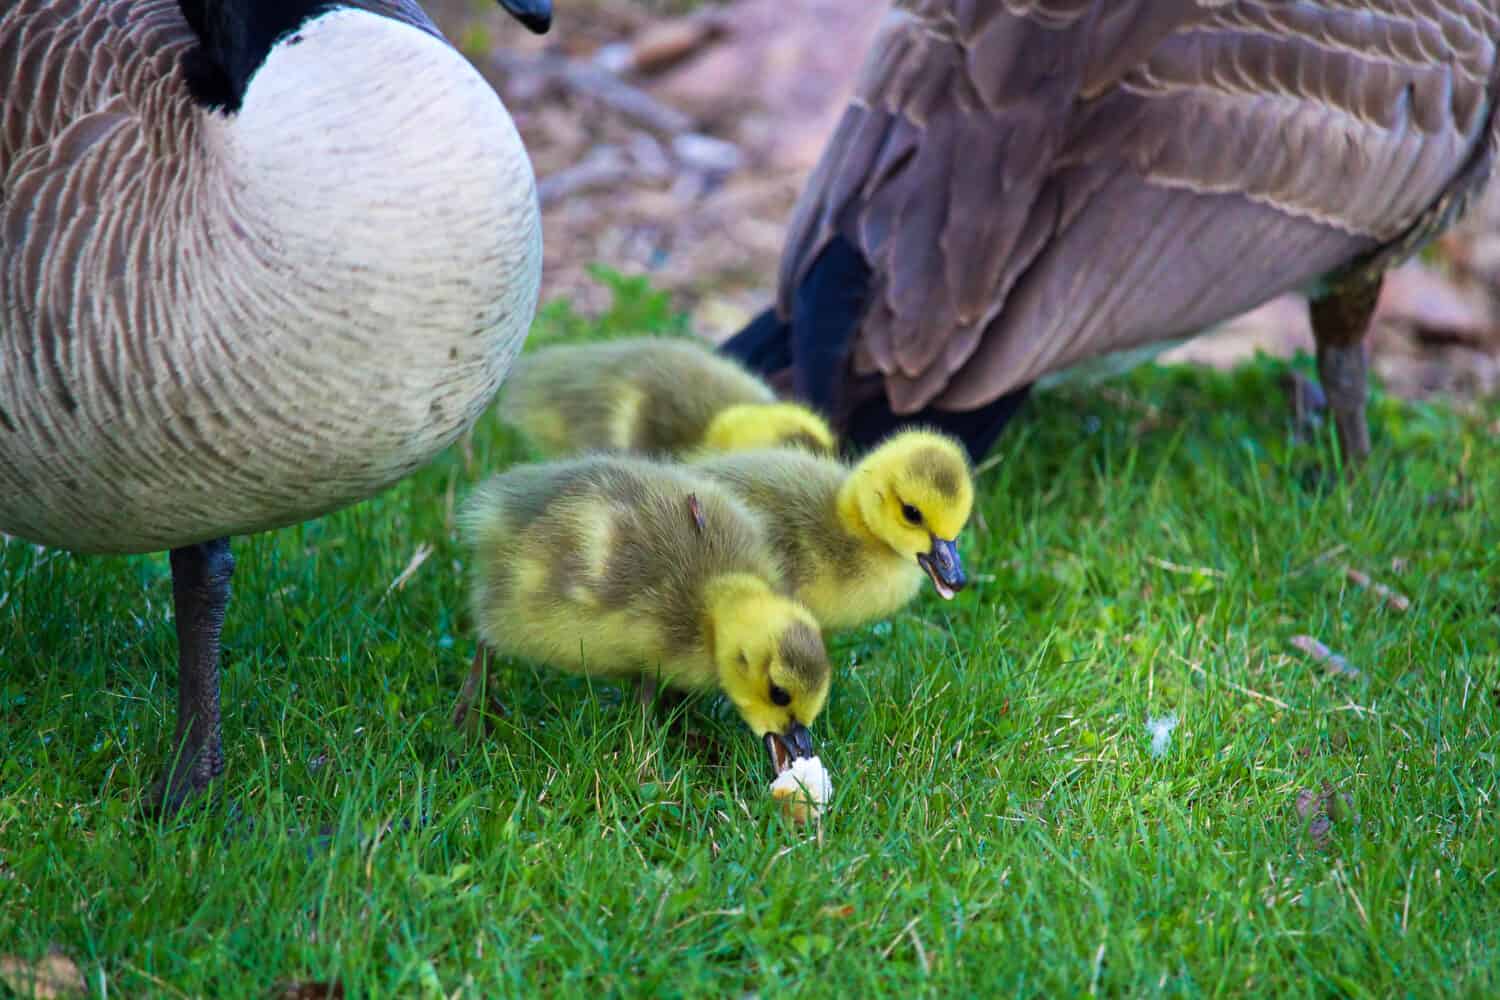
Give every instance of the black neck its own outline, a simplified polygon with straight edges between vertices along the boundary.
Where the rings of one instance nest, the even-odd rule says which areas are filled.
[[[337,0],[178,0],[183,15],[199,38],[200,45],[183,56],[183,67],[190,91],[198,102],[208,107],[233,112],[239,109],[248,82],[264,61],[274,44],[314,16],[338,5]]]

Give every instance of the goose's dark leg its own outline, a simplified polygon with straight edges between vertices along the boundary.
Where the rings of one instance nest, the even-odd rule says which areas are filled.
[[[1310,316],[1316,346],[1317,366],[1323,390],[1333,414],[1343,453],[1351,463],[1357,464],[1367,457],[1371,448],[1366,412],[1368,366],[1363,342],[1376,306],[1382,282],[1381,274],[1377,273],[1345,279],[1327,294],[1310,302]]]
[[[173,579],[174,608],[179,647],[178,712],[175,738],[165,774],[157,783],[150,801],[161,814],[173,813],[192,795],[207,788],[223,771],[219,687],[220,637],[235,563],[226,538],[172,550],[170,557]]]

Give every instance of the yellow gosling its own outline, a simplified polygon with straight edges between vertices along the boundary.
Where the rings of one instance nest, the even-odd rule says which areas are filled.
[[[839,461],[788,450],[749,451],[701,458],[693,466],[726,486],[760,516],[793,596],[809,608],[825,629],[853,628],[887,617],[906,605],[918,592],[925,575],[944,599],[950,599],[967,584],[955,543],[971,515],[974,485],[965,453],[955,440],[929,431],[913,430],[896,434],[851,467]]]
[[[464,506],[460,523],[472,560],[471,606],[478,633],[488,649],[577,673],[611,677],[647,676],[682,690],[721,690],[766,745],[778,774],[813,752],[809,729],[827,701],[831,672],[816,618],[799,603],[779,591],[779,566],[753,514],[732,493],[700,473],[639,458],[597,455],[571,461],[516,467],[481,484]],[[488,657],[479,657],[460,702],[459,717],[471,707],[464,700],[489,687]]]
[[[678,458],[693,453],[788,446],[826,454],[834,453],[836,440],[824,419],[800,404],[779,402],[770,388],[738,364],[716,354],[706,344],[688,339],[642,337],[592,344],[546,348],[521,357],[506,380],[499,411],[502,418],[522,430],[547,456],[555,457],[590,451],[623,451]]]
[[[817,414],[803,405],[787,402],[745,403],[729,406],[714,416],[694,453],[698,455],[791,446],[813,454],[832,455],[836,447],[835,439],[826,422]]]

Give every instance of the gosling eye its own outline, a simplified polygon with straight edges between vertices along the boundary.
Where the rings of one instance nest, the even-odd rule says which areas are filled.
[[[902,503],[902,515],[911,525],[921,525],[923,520],[922,512],[916,507],[910,504]]]
[[[775,684],[771,684],[769,693],[771,701],[776,705],[782,707],[788,706],[791,702],[791,696],[785,689]]]

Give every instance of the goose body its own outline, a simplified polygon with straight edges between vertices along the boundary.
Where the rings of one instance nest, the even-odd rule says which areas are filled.
[[[436,34],[417,8],[391,4],[396,16],[343,6],[302,25],[299,44],[274,47],[233,114],[203,110],[184,85],[176,66],[197,40],[172,0],[100,3],[83,0],[21,0],[0,19],[0,82],[7,94],[0,177],[0,529],[39,543],[85,552],[145,552],[296,523],[369,496],[422,465],[476,419],[501,383],[534,314],[540,262],[540,227],[530,163],[505,108],[485,81]]]
[[[167,790],[169,801],[217,774],[217,649],[231,562],[225,538],[303,521],[372,495],[424,464],[478,418],[508,371],[534,314],[540,276],[540,224],[532,168],[513,124],[495,93],[410,0],[314,3],[309,0],[12,0],[0,15],[0,531],[81,553],[172,551],[183,672],[178,736],[195,771]],[[502,0],[537,28],[545,26],[548,0]]]
[[[981,453],[1030,384],[1082,361],[1191,336],[1289,289],[1311,293],[1320,368],[1347,443],[1363,451],[1363,356],[1358,350],[1383,270],[1443,229],[1490,176],[1496,137],[1500,0],[1034,0],[993,5],[964,0],[898,0],[866,59],[856,92],[794,211],[782,261],[778,304],[730,342],[727,350],[835,415],[835,427],[867,442],[909,419],[947,427]]]

